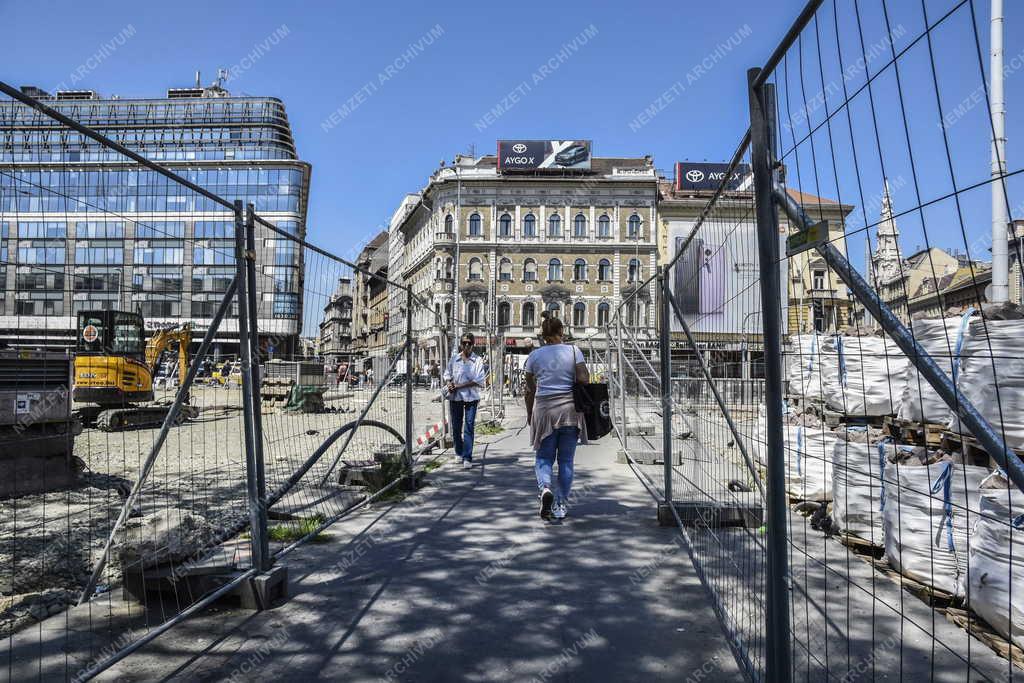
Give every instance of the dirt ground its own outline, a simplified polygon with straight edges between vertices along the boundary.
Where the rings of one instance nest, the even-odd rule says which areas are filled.
[[[74,441],[74,454],[82,471],[77,487],[0,501],[0,637],[57,611],[77,599],[158,436],[159,428],[110,433],[87,427]],[[101,592],[121,583],[120,552],[187,554],[188,543],[198,545],[217,538],[218,532],[246,518],[248,512],[241,389],[237,387],[194,387],[190,402],[199,412],[195,419],[171,429],[153,464],[129,520],[128,528],[117,540],[111,561],[98,582]],[[356,419],[374,392],[369,388],[350,390],[329,390],[325,396],[326,412],[315,414],[292,413],[279,404],[263,403],[262,428],[267,491],[275,491],[337,428]],[[346,437],[338,439],[273,512],[289,512],[298,517],[330,516],[340,503],[336,468],[325,481],[333,460],[366,462],[385,444],[398,444],[394,434],[378,427],[359,428],[339,458]],[[367,413],[367,419],[381,422],[403,435],[405,416],[405,388],[385,387]],[[415,389],[413,404],[414,439],[441,420],[441,405],[427,389]],[[185,549],[159,535],[187,534]],[[173,390],[158,390],[157,401],[172,401]]]

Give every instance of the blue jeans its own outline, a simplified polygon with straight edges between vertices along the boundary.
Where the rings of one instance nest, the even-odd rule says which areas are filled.
[[[472,461],[472,456],[478,401],[450,401],[451,409],[451,424],[456,455],[467,461]]]
[[[536,452],[535,471],[539,489],[551,488],[553,469],[556,458],[558,463],[558,485],[556,493],[556,500],[563,503],[567,502],[570,494],[573,480],[573,461],[579,435],[579,428],[571,426],[564,426],[558,428],[542,440],[540,447]]]

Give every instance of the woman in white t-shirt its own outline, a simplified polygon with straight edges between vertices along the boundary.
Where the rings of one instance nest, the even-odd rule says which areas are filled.
[[[524,365],[526,388],[527,419],[531,427],[531,443],[536,452],[535,469],[540,496],[540,514],[543,519],[563,519],[567,514],[567,504],[573,480],[573,463],[577,442],[587,443],[583,414],[576,411],[573,395],[574,382],[589,383],[589,375],[582,352],[577,347],[562,342],[563,324],[557,317],[545,317],[542,324],[543,346],[531,352]],[[556,459],[558,463],[558,477],[557,496],[551,489],[553,470]]]

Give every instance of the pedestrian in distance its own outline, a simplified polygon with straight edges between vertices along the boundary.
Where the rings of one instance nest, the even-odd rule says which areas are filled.
[[[574,459],[577,443],[587,443],[584,415],[576,410],[573,388],[575,382],[589,383],[589,374],[582,351],[578,347],[563,343],[563,324],[558,318],[545,315],[542,324],[542,337],[544,345],[531,352],[524,365],[527,420],[531,428],[531,444],[536,453],[535,470],[540,499],[540,515],[544,520],[566,518],[574,474]],[[551,491],[555,461],[558,465],[558,480],[556,492]]]
[[[477,410],[480,398],[480,390],[485,386],[486,374],[482,358],[473,351],[475,340],[473,335],[468,333],[461,336],[459,350],[452,356],[446,367],[444,375],[450,406],[453,437],[457,460],[461,460],[465,469],[471,467]]]

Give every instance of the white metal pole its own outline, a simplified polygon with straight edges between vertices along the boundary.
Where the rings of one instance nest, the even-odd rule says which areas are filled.
[[[1009,222],[1004,179],[1006,165],[1005,152],[1006,143],[1005,130],[1005,104],[1003,82],[1003,0],[991,0],[991,60],[990,64],[991,80],[991,110],[993,137],[991,153],[992,239],[992,285],[991,302],[1003,303],[1008,301],[1008,238],[1007,227]]]

